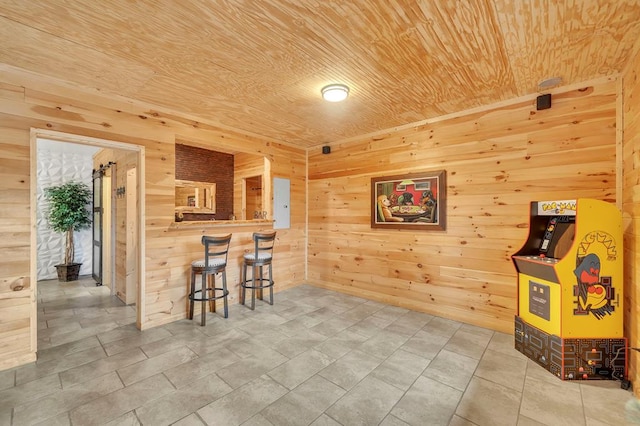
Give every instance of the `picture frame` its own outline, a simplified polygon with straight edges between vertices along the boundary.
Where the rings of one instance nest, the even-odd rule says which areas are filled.
[[[403,229],[412,230],[429,230],[442,231],[446,230],[446,170],[436,170],[371,178],[371,228]]]

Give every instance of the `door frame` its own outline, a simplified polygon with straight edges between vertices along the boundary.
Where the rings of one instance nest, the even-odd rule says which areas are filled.
[[[135,255],[137,266],[135,277],[138,283],[136,294],[136,325],[138,329],[142,329],[145,310],[144,301],[146,268],[143,260],[145,256],[145,244],[143,224],[145,223],[145,150],[144,146],[122,142],[37,128],[30,128],[30,182],[31,198],[30,202],[31,224],[30,279],[33,295],[33,302],[31,312],[31,347],[37,350],[37,231],[36,221],[37,201],[36,197],[37,187],[37,139],[44,139],[77,144],[94,146],[102,148],[131,151],[136,152],[137,185],[136,186],[137,206],[135,215],[137,219],[137,244],[135,249]]]

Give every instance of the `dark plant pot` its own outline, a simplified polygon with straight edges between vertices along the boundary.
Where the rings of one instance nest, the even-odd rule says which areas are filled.
[[[63,264],[55,265],[57,272],[58,280],[62,282],[74,281],[78,280],[80,268],[82,264],[80,263],[72,263],[70,264]]]

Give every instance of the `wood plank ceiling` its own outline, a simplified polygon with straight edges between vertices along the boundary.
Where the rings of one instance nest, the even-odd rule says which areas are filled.
[[[627,62],[640,35],[640,0],[547,0],[525,1],[503,0],[179,0],[74,0],[20,1],[0,0],[0,63],[100,91],[150,103],[232,128],[307,147],[365,134],[538,92],[538,81],[558,75],[567,86],[620,72]],[[352,88],[348,101],[334,105],[321,100],[320,88],[336,81]]]

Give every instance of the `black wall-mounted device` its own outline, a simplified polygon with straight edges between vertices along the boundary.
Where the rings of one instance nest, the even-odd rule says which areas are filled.
[[[536,104],[536,109],[538,110],[542,110],[551,108],[551,94],[544,94],[546,95],[541,95],[537,97]]]

